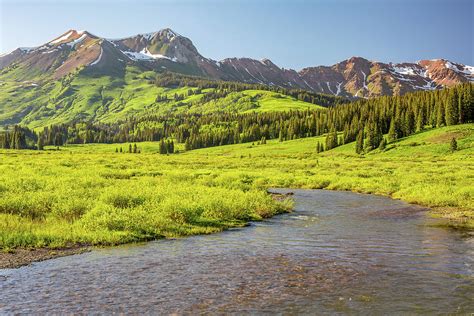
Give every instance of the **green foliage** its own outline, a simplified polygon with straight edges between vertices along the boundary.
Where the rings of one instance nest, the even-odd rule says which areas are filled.
[[[59,247],[74,244],[115,244],[156,238],[215,232],[230,227],[242,225],[245,221],[264,218],[288,209],[292,205],[277,203],[264,191],[270,187],[323,188],[389,195],[410,202],[438,208],[442,217],[463,218],[467,225],[472,225],[474,218],[474,197],[472,192],[474,141],[474,124],[464,124],[421,132],[389,144],[384,151],[372,151],[363,156],[354,154],[354,142],[317,154],[314,149],[314,144],[325,142],[325,135],[288,141],[268,140],[266,146],[251,146],[247,143],[203,149],[172,155],[157,155],[159,142],[140,143],[141,155],[115,154],[116,144],[82,144],[63,147],[59,150],[29,151],[0,150],[0,248],[31,247]],[[451,153],[448,145],[455,136],[459,149]]]
[[[362,154],[364,150],[364,132],[361,130],[360,130],[357,136],[356,143],[356,148],[355,150],[357,154]]]
[[[239,92],[247,90],[256,90],[257,93],[261,93],[264,91],[276,92],[278,94],[272,94],[277,98],[285,98],[281,95],[286,95],[301,101],[324,106],[333,106],[337,104],[343,104],[348,102],[348,100],[336,96],[312,93],[305,90],[297,89],[288,89],[279,87],[260,84],[252,84],[237,82],[219,81],[193,76],[186,76],[181,74],[169,72],[165,72],[157,76],[154,83],[159,87],[166,87],[170,88],[181,87],[194,87],[201,91],[205,89],[213,89],[213,92],[207,95],[206,98],[213,99],[217,96],[220,97],[224,97],[233,92]]]
[[[326,150],[329,150],[334,148],[338,146],[338,141],[337,132],[335,128],[336,127],[333,127],[326,137],[326,143],[325,141],[326,146]]]
[[[249,85],[213,82],[213,88],[200,89],[196,83],[206,79],[196,78],[188,83],[195,86],[182,86],[178,85],[156,86],[154,78],[168,75],[149,71],[145,72],[129,65],[121,76],[96,76],[85,71],[75,72],[60,80],[25,81],[0,75],[0,126],[10,124],[19,124],[33,128],[76,122],[112,123],[143,115],[165,115],[169,113],[209,113],[217,111],[240,113],[247,111],[285,111],[321,108],[319,100],[323,106],[348,101],[332,96],[325,96],[296,90],[274,89],[259,85]]]
[[[385,137],[382,137],[382,139],[379,145],[378,149],[383,151],[383,149],[384,151],[387,145],[387,141],[386,141]]]
[[[37,137],[35,133],[27,128],[22,127],[18,126],[14,126],[12,131],[7,130],[3,132],[0,132],[0,148],[7,149],[30,149],[35,148],[33,144]]]
[[[452,152],[456,151],[458,148],[456,138],[453,137],[451,140],[450,144],[450,148]]]
[[[178,172],[167,162],[156,168],[156,155],[146,155],[143,160],[136,155],[90,155],[55,152],[53,161],[50,153],[46,152],[32,156],[26,155],[5,157],[0,165],[2,186],[0,204],[0,248],[27,247],[58,247],[76,243],[97,244],[113,244],[164,237],[172,237],[200,233],[211,233],[233,226],[239,226],[250,220],[258,220],[289,209],[289,204],[276,202],[261,189],[254,188],[248,183],[236,185],[223,179],[217,183],[209,183],[210,177],[197,174],[188,175],[190,170],[182,169]],[[156,169],[166,169],[167,176],[157,173]],[[19,163],[18,158],[27,159],[28,163]],[[15,168],[9,166],[10,162],[15,162]]]
[[[180,143],[184,143],[187,150],[231,144],[261,141],[264,136],[266,140],[278,138],[280,141],[317,136],[327,133],[326,150],[354,141],[362,129],[364,134],[364,151],[368,152],[379,147],[383,134],[388,133],[388,140],[392,142],[421,131],[427,126],[437,126],[437,120],[434,115],[437,108],[445,109],[446,100],[459,100],[455,105],[458,110],[449,118],[443,116],[442,122],[447,121],[451,125],[474,121],[474,84],[464,84],[453,88],[440,91],[421,92],[399,96],[356,101],[348,104],[339,105],[326,109],[311,109],[292,111],[230,112],[220,108],[209,113],[193,113],[192,108],[183,113],[151,114],[107,124],[76,123],[48,126],[39,134],[45,144],[59,146],[65,143],[113,143],[169,140],[173,139]],[[261,91],[244,90],[244,92],[211,92],[210,102],[218,106],[219,102],[215,99],[220,95],[225,95],[224,99],[231,98],[226,102],[237,106],[241,100],[236,94],[247,93],[250,100],[261,96]],[[188,95],[199,93],[205,86],[186,90]],[[172,153],[171,144],[166,143],[167,148],[161,153]],[[226,87],[223,83],[214,83],[219,86]],[[280,101],[287,97],[274,97]],[[342,137],[337,136],[337,132],[342,132]],[[460,95],[467,96],[460,99]]]

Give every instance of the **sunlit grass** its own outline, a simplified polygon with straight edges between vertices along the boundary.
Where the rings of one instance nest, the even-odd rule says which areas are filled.
[[[157,74],[151,71],[144,72],[136,67],[128,66],[125,70],[123,76],[91,76],[78,73],[73,73],[68,76],[67,84],[61,80],[48,82],[39,80],[35,82],[18,80],[3,76],[0,79],[0,123],[7,124],[20,123],[29,127],[41,130],[46,126],[81,120],[112,123],[146,113],[163,114],[172,112],[177,113],[187,112],[192,113],[214,113],[218,111],[243,112],[256,111],[256,112],[302,110],[311,109],[324,109],[323,107],[302,101],[280,93],[261,90],[246,90],[239,92],[231,92],[228,96],[211,100],[207,102],[199,101],[208,93],[215,89],[204,89],[198,94],[188,94],[189,90],[196,91],[195,87],[182,87],[168,88],[156,86],[153,81]],[[156,102],[157,96],[167,97],[167,101]],[[175,101],[174,95],[183,95],[183,100]]]
[[[250,143],[210,148],[170,155],[158,155],[158,143],[138,143],[142,154],[114,153],[117,147],[128,148],[128,144],[96,144],[61,147],[59,151],[0,151],[0,248],[30,247],[56,247],[74,244],[113,244],[158,238],[217,232],[228,227],[239,226],[250,220],[258,220],[288,209],[291,205],[276,203],[265,191],[271,187],[282,187],[344,190],[385,195],[434,208],[438,215],[464,226],[473,226],[474,212],[474,123],[423,132],[391,144],[382,152],[377,150],[363,156],[355,155],[353,143],[319,154],[315,153],[316,141],[324,142],[324,137],[301,139],[279,143],[276,139],[260,145]],[[454,136],[458,138],[459,150],[453,153],[449,150],[449,140]]]

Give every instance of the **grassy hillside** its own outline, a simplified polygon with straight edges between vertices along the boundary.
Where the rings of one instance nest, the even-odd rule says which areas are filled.
[[[320,154],[315,153],[316,141],[323,141],[324,137],[300,139],[286,142],[270,141],[265,145],[240,144],[203,149],[171,155],[158,155],[158,143],[139,143],[141,154],[115,153],[116,145],[73,145],[43,152],[25,150],[21,151],[4,150],[0,152],[0,247],[4,249],[19,247],[54,247],[77,244],[113,244],[161,237],[213,232],[283,211],[289,206],[272,200],[264,193],[268,187],[322,188],[381,194],[432,207],[438,216],[452,219],[452,225],[474,226],[474,193],[472,189],[474,176],[474,123],[425,131],[393,143],[383,152],[377,150],[362,156],[354,154],[354,142]],[[459,150],[451,153],[448,145],[452,137],[458,138]]]
[[[196,88],[188,87],[166,88],[157,86],[152,83],[157,74],[151,71],[145,72],[133,67],[128,67],[124,76],[104,76],[96,77],[83,72],[76,72],[59,81],[40,80],[36,81],[22,81],[0,76],[0,125],[13,124],[20,124],[33,128],[74,121],[113,122],[146,113],[153,113],[160,114],[172,112],[177,113],[185,112],[200,113],[209,113],[217,111],[247,112],[252,111],[281,111],[313,109],[322,107],[275,92],[260,90],[249,90],[231,93],[224,97],[210,100],[201,100],[205,94],[212,92],[215,89],[205,89],[196,94],[188,95],[189,91],[196,91]],[[175,100],[175,95],[183,96],[182,100]],[[161,96],[166,101],[157,101],[157,96]]]

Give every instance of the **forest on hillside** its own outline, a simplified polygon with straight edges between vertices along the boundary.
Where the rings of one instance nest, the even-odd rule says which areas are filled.
[[[356,151],[360,153],[372,150],[389,142],[412,134],[427,128],[446,126],[474,122],[474,84],[466,83],[448,89],[410,93],[403,96],[389,96],[370,99],[361,99],[348,103],[338,100],[336,104],[325,109],[299,111],[251,113],[218,112],[209,114],[189,113],[162,115],[149,114],[113,123],[96,123],[78,122],[49,126],[37,133],[24,127],[16,126],[7,129],[0,134],[0,148],[27,149],[42,149],[47,145],[61,146],[67,144],[139,142],[146,141],[162,141],[170,144],[171,139],[178,143],[184,143],[186,150],[216,146],[249,142],[265,142],[270,139],[288,140],[322,135],[327,134],[325,144],[317,144],[317,151],[328,150],[343,144],[356,141]],[[202,88],[211,87],[216,88],[216,93],[247,88],[244,84],[208,81],[200,79],[176,77],[171,76],[159,78],[155,83],[164,86],[186,86]],[[313,98],[304,101],[322,103],[318,96],[294,91],[296,98]],[[289,95],[294,92],[284,91]],[[387,134],[387,139],[382,135]]]
[[[182,87],[187,87],[198,88],[196,91],[189,90],[188,93],[200,94],[203,89],[214,89],[213,93],[207,93],[203,101],[208,101],[214,99],[223,98],[233,92],[239,92],[247,90],[258,90],[275,92],[292,97],[298,100],[326,107],[349,103],[348,99],[332,95],[311,92],[301,89],[288,89],[283,87],[260,84],[236,82],[237,81],[220,81],[193,76],[187,76],[169,72],[165,72],[155,77],[155,81],[149,81],[159,87],[173,88]],[[184,95],[179,95],[174,97],[177,99],[184,98]],[[160,99],[161,95],[156,98]]]

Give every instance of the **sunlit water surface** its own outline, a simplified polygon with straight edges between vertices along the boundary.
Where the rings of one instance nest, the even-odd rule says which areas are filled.
[[[258,313],[314,314],[333,313],[381,314],[430,313],[474,313],[474,239],[445,229],[434,227],[421,208],[383,197],[331,191],[292,190],[296,202],[294,213],[275,217],[242,229],[236,229],[217,234],[97,250],[87,253],[38,263],[18,269],[0,270],[0,313],[127,313]]]

